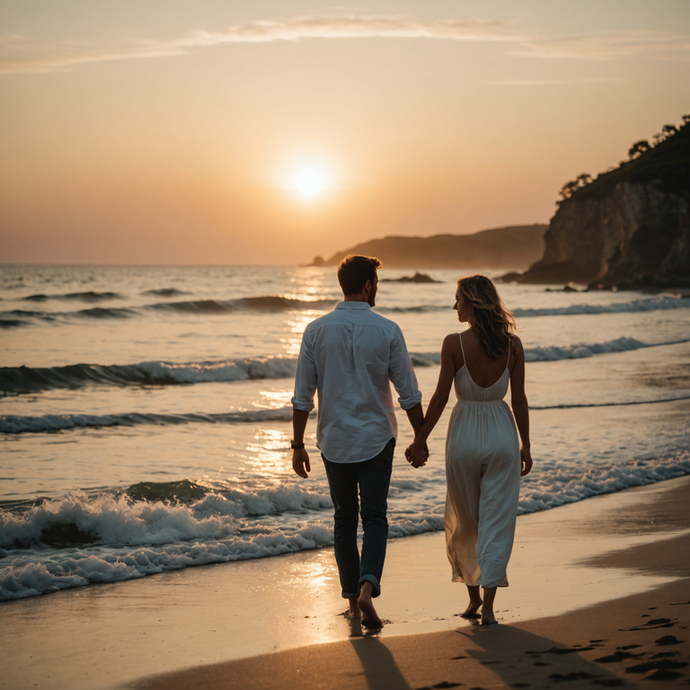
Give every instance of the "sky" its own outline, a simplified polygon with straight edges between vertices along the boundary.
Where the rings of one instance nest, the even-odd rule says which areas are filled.
[[[333,4],[303,0],[4,0],[0,5],[0,263],[125,264],[300,264],[385,235],[465,234],[493,227],[549,222],[562,184],[584,172],[595,175],[626,160],[631,143],[649,138],[690,111],[690,0],[481,0],[378,0]],[[317,170],[324,185],[319,193],[305,196],[295,184],[303,169]]]

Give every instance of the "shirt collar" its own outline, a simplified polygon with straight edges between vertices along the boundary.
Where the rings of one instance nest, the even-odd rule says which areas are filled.
[[[344,309],[367,310],[371,310],[370,306],[367,302],[353,301],[342,301],[337,304],[336,309]]]

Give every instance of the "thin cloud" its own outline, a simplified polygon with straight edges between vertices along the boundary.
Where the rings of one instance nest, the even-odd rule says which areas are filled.
[[[506,22],[495,20],[442,20],[431,22],[423,22],[399,16],[330,15],[314,17],[306,16],[283,21],[256,21],[230,27],[222,31],[215,32],[200,30],[175,40],[163,42],[148,41],[139,43],[137,47],[121,51],[93,51],[45,57],[31,60],[7,60],[0,62],[0,74],[61,71],[80,64],[120,60],[142,59],[186,54],[196,49],[228,43],[254,43],[311,39],[391,38],[472,41],[524,41],[527,37],[513,33]]]
[[[0,62],[0,74],[60,72],[81,64],[127,60],[182,55],[187,52],[180,48],[162,46],[126,52],[83,52],[85,53],[30,60],[4,61]]]
[[[510,23],[498,20],[442,20],[425,22],[401,16],[341,15],[302,16],[282,21],[258,21],[232,26],[222,31],[197,30],[185,36],[169,41],[138,41],[121,50],[68,51],[38,58],[0,61],[0,74],[65,71],[82,64],[186,55],[202,48],[224,44],[263,43],[309,39],[360,39],[383,38],[444,40],[486,42],[511,42],[518,45],[515,51],[518,56],[553,59],[609,60],[642,55],[657,58],[679,60],[690,59],[690,37],[672,33],[646,31],[609,33],[542,39],[518,33]],[[25,40],[23,36],[13,35],[12,40]]]
[[[525,40],[521,37],[506,32],[507,22],[495,20],[441,20],[433,22],[423,22],[399,16],[377,16],[333,15],[316,17],[300,17],[285,22],[265,21],[252,22],[218,32],[197,32],[191,39],[195,45],[211,45],[227,42],[266,42],[284,40],[291,41],[307,38],[423,38],[453,40],[502,41]]]
[[[690,37],[668,32],[642,31],[631,31],[629,32],[611,32],[526,41],[520,47],[518,55],[550,59],[568,59],[611,60],[638,56],[653,57],[667,59],[690,59]]]
[[[545,79],[523,80],[496,80],[486,82],[489,84],[503,86],[543,86],[560,85],[583,84],[604,84],[617,83],[630,80],[618,78],[605,79],[607,78],[595,78],[573,79],[564,78],[562,79]]]
[[[21,34],[10,34],[6,35],[0,36],[0,43],[15,43],[24,42],[32,40],[31,37]]]

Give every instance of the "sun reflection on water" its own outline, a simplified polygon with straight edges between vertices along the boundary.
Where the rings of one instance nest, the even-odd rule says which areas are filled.
[[[256,406],[262,409],[279,409],[290,405],[292,394],[292,390],[279,389],[281,390],[261,391],[260,394],[261,398],[260,402],[256,403]]]
[[[308,324],[318,317],[323,315],[322,311],[311,310],[293,314],[287,324],[287,330],[293,335],[286,337],[280,339],[285,348],[286,355],[296,357],[299,353],[303,334]]]
[[[290,437],[286,431],[271,429],[261,429],[254,435],[254,441],[247,445],[248,456],[247,463],[252,469],[254,473],[267,479],[283,480],[287,470],[286,455],[289,450]]]

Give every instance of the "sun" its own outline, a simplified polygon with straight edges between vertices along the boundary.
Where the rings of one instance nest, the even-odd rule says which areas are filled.
[[[304,196],[316,196],[323,190],[324,184],[322,175],[316,170],[312,168],[305,168],[300,171],[296,177],[295,182],[297,188]]]

